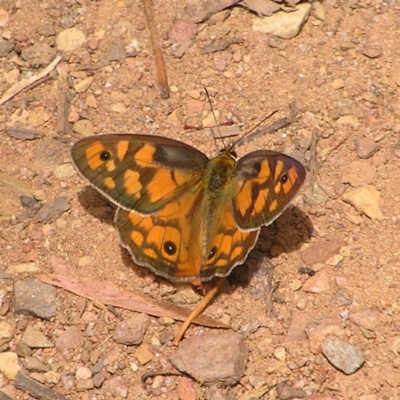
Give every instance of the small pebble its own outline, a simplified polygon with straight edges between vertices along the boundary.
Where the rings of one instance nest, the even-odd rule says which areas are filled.
[[[365,138],[357,138],[355,139],[355,143],[357,154],[357,156],[362,159],[367,159],[373,156],[381,147],[379,144],[372,140]]]

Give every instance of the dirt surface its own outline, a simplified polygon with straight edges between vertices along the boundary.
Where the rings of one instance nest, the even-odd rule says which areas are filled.
[[[314,9],[299,35],[289,41],[252,30],[252,22],[258,16],[239,6],[204,22],[181,30],[177,20],[184,3],[164,1],[155,3],[154,14],[166,62],[171,95],[166,101],[159,98],[153,53],[141,3],[133,1],[3,1],[0,32],[3,40],[16,46],[0,59],[0,89],[3,94],[10,86],[48,66],[59,53],[59,33],[74,27],[85,35],[79,48],[63,52],[63,58],[48,80],[13,97],[0,107],[1,173],[26,185],[4,197],[0,242],[2,321],[12,329],[0,350],[17,354],[23,372],[71,399],[146,398],[183,399],[239,399],[253,392],[253,398],[295,398],[396,399],[400,397],[400,318],[399,314],[400,174],[400,49],[399,42],[400,8],[396,1],[325,1],[317,14]],[[95,301],[88,301],[62,289],[56,289],[55,316],[48,319],[16,313],[14,286],[38,272],[105,280],[150,297],[194,306],[200,298],[188,285],[175,285],[132,263],[128,253],[120,247],[113,223],[114,209],[71,170],[69,146],[81,136],[79,122],[87,120],[84,133],[132,133],[155,134],[182,140],[211,156],[218,153],[210,131],[195,132],[184,129],[185,124],[201,127],[215,124],[203,87],[208,87],[219,124],[230,120],[249,129],[274,110],[278,111],[265,125],[287,116],[291,124],[275,133],[267,134],[236,148],[239,157],[254,149],[271,149],[284,152],[304,162],[308,171],[307,181],[292,206],[273,225],[262,229],[258,244],[245,266],[237,267],[205,314],[225,323],[244,336],[249,355],[244,376],[231,387],[203,386],[192,378],[163,374],[141,382],[144,372],[168,369],[170,355],[176,350],[170,343],[181,322],[155,317],[137,323],[145,329],[141,343],[130,345],[117,343],[113,335],[120,322],[132,318],[133,312],[121,309],[114,313]],[[323,339],[331,333],[359,350],[365,362],[357,371],[345,374],[330,363],[321,351]],[[39,330],[54,346],[28,347],[24,353],[18,345],[29,326]],[[61,94],[69,95],[68,127],[76,130],[58,134]],[[199,32],[181,59],[170,55],[190,29]],[[12,398],[32,398],[17,389],[4,373],[0,377],[0,389]],[[44,133],[43,137],[23,141],[6,132],[10,127],[30,129]],[[189,338],[222,331],[195,325],[185,334]],[[224,39],[231,43],[227,49],[205,54],[202,48]],[[57,340],[72,328],[77,329],[67,341],[80,345],[63,347]],[[271,275],[276,286],[273,308],[268,301],[271,292],[265,281]],[[48,368],[43,370],[26,367],[33,356]],[[39,201],[22,205],[14,192]],[[365,187],[356,200],[346,197],[355,190]],[[12,273],[13,265],[26,272]],[[112,387],[107,395],[103,382]],[[32,272],[23,270],[29,262]],[[42,205],[55,206],[43,211]]]

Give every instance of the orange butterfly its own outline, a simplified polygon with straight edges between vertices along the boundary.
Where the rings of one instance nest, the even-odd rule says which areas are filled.
[[[109,134],[83,138],[72,147],[71,155],[76,168],[85,179],[118,207],[115,218],[122,246],[126,247],[137,264],[149,267],[152,271],[173,281],[210,281],[214,276],[226,277],[236,265],[243,263],[249,252],[255,245],[261,226],[270,224],[283,212],[303,184],[306,174],[304,166],[298,161],[284,154],[267,150],[254,151],[238,159],[231,146],[224,149],[215,157],[210,159],[200,151],[180,141],[162,137],[136,134]]]

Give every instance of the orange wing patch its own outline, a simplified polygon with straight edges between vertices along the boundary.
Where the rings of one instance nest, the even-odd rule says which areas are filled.
[[[192,224],[192,210],[197,196],[191,192],[181,196],[158,211],[146,216],[120,209],[117,212],[115,220],[122,245],[129,250],[135,262],[140,265],[144,265],[161,275],[173,281],[190,281],[199,276],[202,263],[202,243],[200,239],[202,227]]]
[[[237,211],[239,212],[242,217],[244,217],[249,210],[253,202],[252,193],[252,185],[253,185],[251,181],[243,182],[242,186],[240,190],[237,194],[235,200],[235,206],[237,207]]]
[[[295,184],[299,179],[299,175],[298,172],[295,167],[293,167],[289,169],[288,174],[288,180],[282,185],[284,193],[287,195],[293,188]]]
[[[156,147],[153,145],[149,144],[145,144],[135,152],[134,157],[134,159],[138,166],[142,168],[147,167],[151,164],[152,164],[154,160],[154,156],[156,152]]]
[[[115,189],[116,185],[114,180],[110,177],[106,177],[104,180],[104,183],[107,188],[111,190]]]
[[[121,140],[117,143],[116,148],[117,146],[117,156],[120,161],[122,161],[125,157],[128,151],[129,147],[129,141],[125,140]]]
[[[155,169],[153,179],[147,184],[146,189],[146,193],[150,201],[154,203],[170,195],[174,192],[177,187],[177,183],[173,179],[173,171],[168,170],[164,169]]]
[[[86,158],[88,166],[93,170],[95,170],[98,168],[103,165],[104,161],[100,159],[100,155],[102,151],[104,151],[105,147],[99,142],[94,142],[93,144],[89,146],[86,150]]]
[[[124,172],[124,187],[128,195],[135,195],[136,198],[140,198],[140,192],[142,188],[142,185],[139,180],[140,178],[140,173],[134,170],[128,169]]]

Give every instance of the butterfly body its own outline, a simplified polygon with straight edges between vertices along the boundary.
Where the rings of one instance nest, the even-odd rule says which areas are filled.
[[[305,179],[305,170],[301,163],[284,154],[265,150],[252,152],[237,160],[231,148],[224,149],[215,157],[210,159],[200,151],[182,142],[158,136],[126,134],[111,134],[84,138],[75,144],[71,151],[72,158],[77,169],[93,186],[113,202],[118,208],[115,219],[122,245],[128,249],[136,263],[146,266],[158,274],[174,281],[207,281],[216,276],[227,276],[236,265],[243,263],[248,253],[255,245],[260,227],[270,223],[283,212]]]

